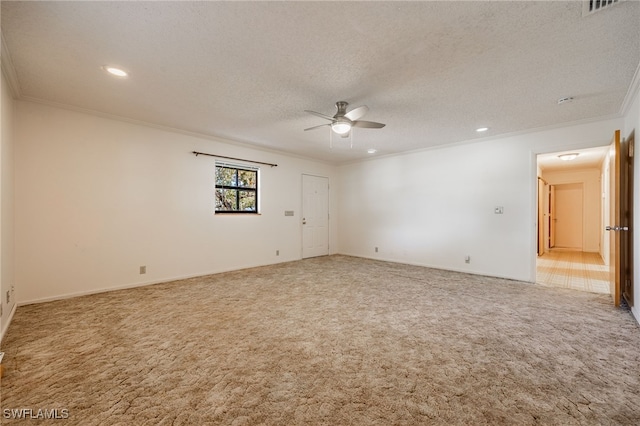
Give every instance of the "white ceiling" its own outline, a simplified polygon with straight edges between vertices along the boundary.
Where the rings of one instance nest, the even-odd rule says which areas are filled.
[[[557,152],[555,153],[541,154],[537,156],[537,163],[543,172],[561,171],[565,171],[573,169],[588,168],[595,168],[600,169],[607,153],[611,147],[608,146],[594,148]],[[579,155],[574,159],[569,161],[560,159],[558,155],[568,154],[575,153]]]
[[[640,2],[629,0],[583,18],[581,2],[542,1],[476,2],[177,2],[1,2],[2,35],[12,63],[19,98],[53,103],[274,149],[337,163],[367,158],[366,148],[376,148],[381,155],[620,114],[640,61]],[[305,128],[324,123],[323,119],[303,112],[308,109],[333,116],[335,101],[346,100],[351,106],[368,105],[371,111],[362,119],[387,123],[384,129],[354,129],[352,149],[336,143],[330,150],[328,127],[306,132]],[[105,65],[118,65],[131,73],[127,79],[112,78],[101,69]],[[574,102],[557,105],[558,98],[573,96]],[[482,135],[474,130],[484,125],[491,129]]]

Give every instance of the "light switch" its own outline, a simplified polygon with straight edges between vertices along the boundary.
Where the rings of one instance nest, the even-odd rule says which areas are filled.
[[[496,206],[494,210],[494,213],[497,214],[503,214],[504,212],[504,207],[502,206]]]

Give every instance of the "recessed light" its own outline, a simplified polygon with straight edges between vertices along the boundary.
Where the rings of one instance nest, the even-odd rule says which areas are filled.
[[[575,159],[580,154],[578,153],[568,153],[566,154],[562,154],[557,157],[564,161],[570,161]]]
[[[479,132],[484,132],[488,130],[490,128],[486,127],[479,127],[481,128],[477,128],[476,131]]]
[[[128,73],[125,71],[119,68],[108,66],[104,66],[103,69],[107,72],[115,76],[120,77],[127,77]]]
[[[374,154],[378,151],[376,150],[377,149],[371,148],[366,151],[370,154]]]

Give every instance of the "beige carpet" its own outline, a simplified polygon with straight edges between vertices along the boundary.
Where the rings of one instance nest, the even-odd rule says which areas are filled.
[[[640,328],[627,310],[615,309],[605,295],[550,288],[511,281],[340,256],[331,256],[19,308],[3,344],[7,373],[2,382],[2,409],[68,409],[69,419],[32,421],[28,424],[103,425],[291,425],[536,424],[640,424]]]

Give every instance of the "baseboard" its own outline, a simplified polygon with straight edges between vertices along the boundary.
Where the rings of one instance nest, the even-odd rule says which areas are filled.
[[[16,311],[18,306],[18,303],[14,303],[9,316],[6,323],[3,325],[2,330],[0,334],[0,344],[1,344],[7,331]]]
[[[229,272],[266,266],[300,260],[301,259],[289,259],[271,263],[258,264],[212,271],[186,275],[170,277],[161,279],[134,283],[117,286],[81,291],[46,297],[22,301],[18,301],[17,305],[22,306],[49,302],[109,292],[148,286],[193,278],[219,274]]]
[[[561,252],[573,252],[594,253],[600,253],[600,249],[585,249],[579,248],[559,247],[552,247],[554,248],[549,248],[545,249],[545,253],[548,252],[556,251]]]
[[[632,315],[640,327],[640,312],[637,308],[636,306],[635,306],[631,308]]]
[[[502,275],[475,270],[470,270],[457,268],[443,267],[439,265],[427,264],[429,263],[412,262],[404,260],[400,260],[391,258],[377,257],[346,253],[335,253],[338,254],[354,257],[393,263],[403,264],[447,271],[462,273],[487,277],[504,279],[521,282],[530,283],[534,283],[527,279],[519,278],[515,278],[511,276]]]

